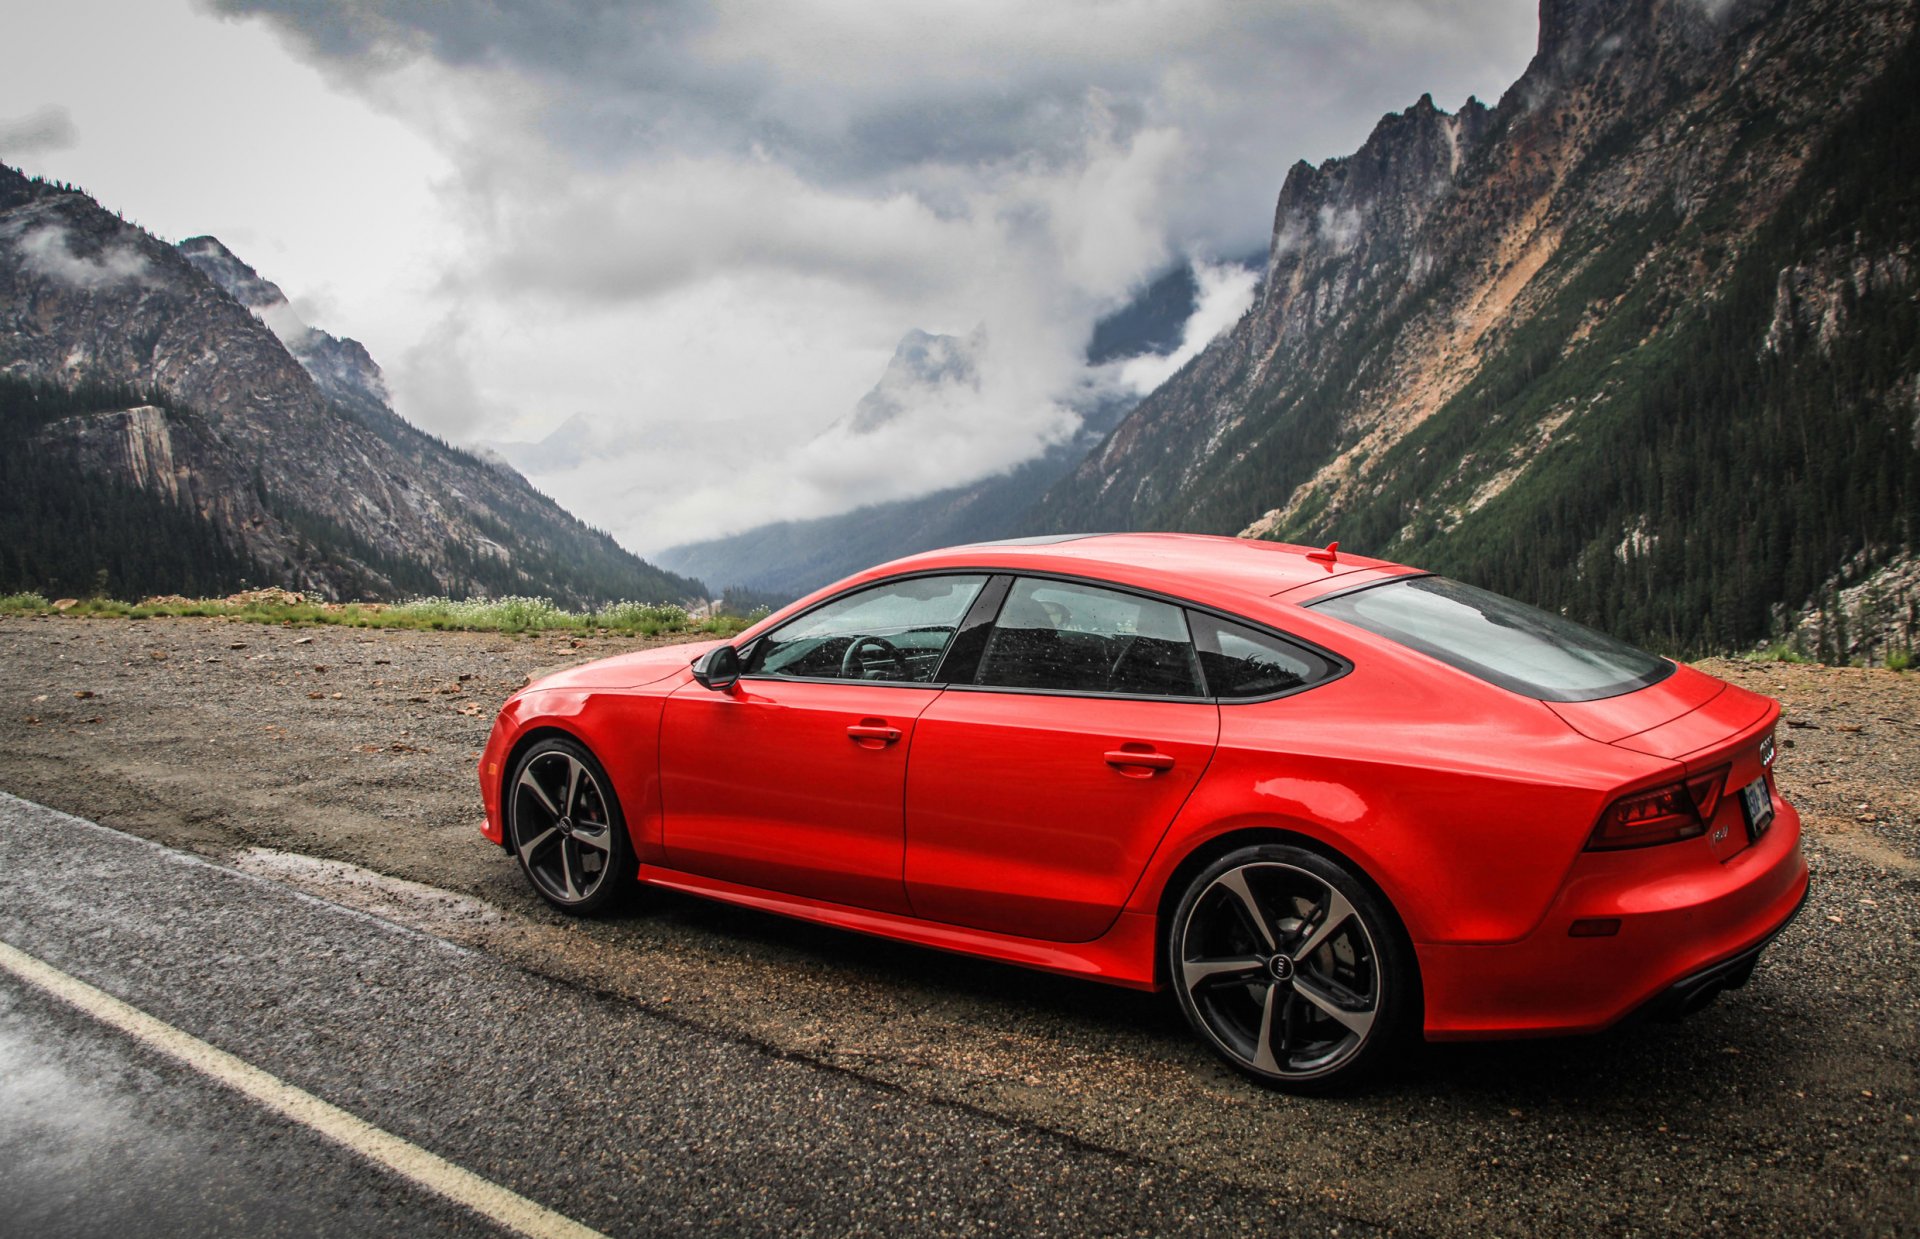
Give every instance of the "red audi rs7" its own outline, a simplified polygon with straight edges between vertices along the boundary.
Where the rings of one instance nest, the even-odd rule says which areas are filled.
[[[1774,787],[1776,702],[1510,599],[1405,566],[1339,552],[1211,536],[1127,534],[1036,538],[931,551],[859,573],[775,613],[728,642],[647,650],[573,668],[527,686],[501,708],[479,766],[489,837],[513,854],[541,896],[567,912],[597,912],[634,885],[662,887],[899,940],[1173,995],[1204,1042],[1240,1072],[1294,1091],[1320,1091],[1360,1079],[1406,1038],[1456,1039],[1592,1032],[1642,1010],[1682,1011],[1747,980],[1763,947],[1797,912],[1808,887],[1796,813]]]

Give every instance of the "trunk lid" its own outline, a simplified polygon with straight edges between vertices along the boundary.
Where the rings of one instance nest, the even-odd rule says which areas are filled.
[[[1650,686],[1616,696],[1580,702],[1547,702],[1548,707],[1579,733],[1605,743],[1616,743],[1674,724],[1724,695],[1732,686],[1680,663],[1671,675]],[[1658,756],[1677,756],[1670,753],[1641,748]]]

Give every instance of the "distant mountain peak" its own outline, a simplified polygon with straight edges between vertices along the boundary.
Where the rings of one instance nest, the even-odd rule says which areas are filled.
[[[283,292],[211,236],[172,246],[113,214],[85,194],[40,182],[0,164],[0,413],[0,589],[74,590],[105,578],[106,587],[131,593],[221,590],[266,582],[327,597],[391,598],[408,594],[542,594],[568,604],[704,597],[700,583],[661,572],[573,518],[517,475],[451,447],[409,424],[386,405],[378,368],[362,346],[300,324]]]
[[[267,279],[212,235],[200,235],[181,242],[177,249],[192,265],[235,300],[252,311],[264,322],[331,400],[374,420],[390,412],[391,398],[381,370],[361,342],[332,335],[306,322],[277,284]]]
[[[984,324],[965,337],[929,333],[918,329],[909,330],[902,338],[877,385],[860,399],[851,415],[839,424],[850,434],[867,435],[895,421],[916,407],[980,389],[980,366],[988,346]]]
[[[201,235],[182,241],[177,247],[186,258],[241,304],[256,310],[289,305],[288,299],[276,284],[261,277],[255,269],[240,258],[216,238],[210,235]]]

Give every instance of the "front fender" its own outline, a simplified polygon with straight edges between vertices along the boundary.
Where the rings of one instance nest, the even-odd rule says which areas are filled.
[[[665,698],[662,694],[577,688],[533,689],[510,698],[497,716],[480,761],[479,777],[486,818],[481,831],[487,839],[504,846],[504,792],[519,750],[549,734],[567,735],[587,748],[606,770],[626,821],[635,854],[642,863],[657,863],[662,856],[663,830],[658,772],[659,728]]]

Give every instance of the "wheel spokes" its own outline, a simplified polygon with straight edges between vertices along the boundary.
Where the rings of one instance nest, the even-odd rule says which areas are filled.
[[[567,758],[569,768],[565,792],[564,815],[571,817],[577,810],[581,779],[585,769],[576,758],[569,756]]]
[[[1247,883],[1244,869],[1235,869],[1221,876],[1216,884],[1229,892],[1234,898],[1234,905],[1248,925],[1256,934],[1261,944],[1270,952],[1278,951],[1278,947],[1264,914]]]
[[[1344,1027],[1356,1037],[1365,1038],[1376,1017],[1374,1008],[1356,1009],[1344,1005],[1332,994],[1311,983],[1304,977],[1296,976],[1293,982],[1293,991]]]
[[[558,835],[559,831],[557,827],[549,827],[531,839],[521,844],[519,850],[522,858],[530,863],[535,853]]]
[[[1267,963],[1260,957],[1232,957],[1183,961],[1183,980],[1189,991],[1195,990],[1207,982],[1221,979],[1250,977],[1264,972]]]
[[[581,893],[576,883],[574,873],[577,847],[572,838],[562,840],[559,851],[564,888],[567,898],[575,900],[581,898]]]
[[[555,819],[564,816],[560,808],[556,806],[550,795],[534,778],[531,763],[522,772],[517,786],[531,793],[539,803],[542,809]]]
[[[1336,930],[1355,914],[1353,907],[1338,891],[1328,886],[1323,916],[1302,944],[1289,953],[1296,964],[1303,964],[1307,958],[1320,948]]]
[[[575,821],[572,839],[577,845],[603,853],[611,853],[610,829],[606,824]]]
[[[1281,986],[1277,983],[1268,985],[1262,1006],[1261,1022],[1256,1037],[1252,1062],[1255,1067],[1265,1071],[1277,1073],[1282,1069],[1273,1052],[1272,1037],[1275,1010],[1281,999]]]

